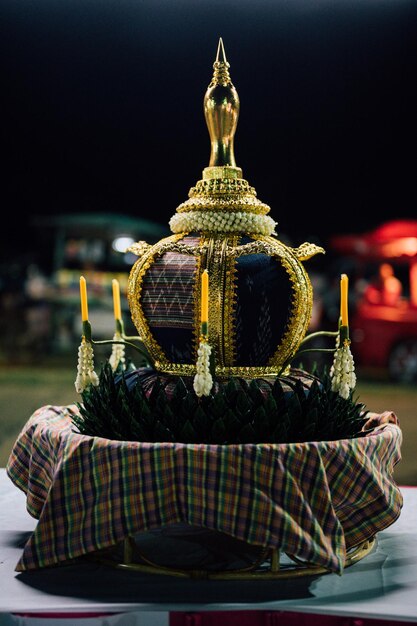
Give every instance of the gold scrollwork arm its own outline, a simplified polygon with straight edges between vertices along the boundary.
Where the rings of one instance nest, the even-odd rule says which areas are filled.
[[[325,254],[324,248],[312,243],[304,242],[299,247],[291,249],[294,254],[299,261],[306,261],[314,256],[319,253]]]
[[[235,246],[230,246],[227,252],[228,256],[237,258],[241,256],[255,254],[260,253],[264,253],[273,256],[277,256],[277,247],[268,244],[268,242],[264,241],[257,240],[246,244]]]
[[[130,252],[139,257],[143,256],[152,246],[146,242],[144,241],[138,241],[129,246],[126,251]]]
[[[195,256],[200,256],[202,249],[206,247],[200,243],[198,247],[185,244],[179,242],[177,243],[168,242],[165,244],[160,246],[158,250],[158,255],[162,255],[166,252],[175,252],[188,255]]]

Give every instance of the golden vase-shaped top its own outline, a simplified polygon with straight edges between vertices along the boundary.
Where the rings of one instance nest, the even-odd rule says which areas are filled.
[[[234,152],[234,137],[237,126],[240,104],[238,94],[232,83],[229,72],[229,63],[227,62],[222,39],[220,37],[216,59],[213,65],[214,73],[204,98],[204,113],[209,132],[211,143],[210,167],[225,166],[236,167]]]

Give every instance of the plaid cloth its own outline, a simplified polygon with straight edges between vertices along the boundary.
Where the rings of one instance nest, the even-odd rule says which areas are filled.
[[[401,513],[402,495],[393,478],[393,468],[399,460],[402,435],[394,413],[372,414],[364,436],[347,440],[286,444],[207,445],[199,444],[122,442],[81,435],[73,431],[71,416],[78,409],[74,406],[64,407],[45,406],[37,410],[25,425],[12,450],[7,468],[9,478],[27,494],[27,510],[39,521],[16,567],[17,572],[54,565],[115,544],[130,535],[180,522],[223,532],[251,544],[272,548],[279,547],[285,552],[338,573],[342,573],[347,549],[370,537],[392,524]]]

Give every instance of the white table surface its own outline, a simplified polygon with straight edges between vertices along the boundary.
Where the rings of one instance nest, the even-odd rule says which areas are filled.
[[[139,619],[128,623],[142,624],[141,616],[147,615],[146,623],[157,626],[167,624],[170,611],[231,611],[248,610],[283,611],[417,622],[417,488],[401,487],[405,504],[397,522],[379,534],[376,549],[360,562],[346,569],[342,576],[333,574],[297,579],[269,581],[199,581],[139,573],[125,572],[93,563],[83,563],[20,573],[14,571],[24,544],[37,522],[26,513],[25,496],[9,479],[4,469],[0,469],[0,624],[12,624],[10,615],[19,612],[75,613],[112,612],[135,614]],[[116,617],[107,624],[123,624]]]

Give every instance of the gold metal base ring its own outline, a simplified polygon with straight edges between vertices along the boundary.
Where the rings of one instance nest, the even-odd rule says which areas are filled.
[[[184,569],[159,565],[140,555],[142,562],[133,562],[133,553],[138,550],[134,537],[129,537],[123,541],[123,556],[121,561],[116,560],[104,551],[95,553],[90,558],[102,564],[129,571],[161,575],[167,575],[179,578],[206,580],[269,580],[293,578],[307,576],[322,575],[332,573],[328,569],[305,562],[293,556],[284,554],[277,549],[263,551],[258,560],[248,567],[234,570],[210,570],[194,568],[190,569]],[[345,564],[345,569],[358,562],[372,552],[376,545],[376,537],[372,537],[351,549],[347,553]]]

